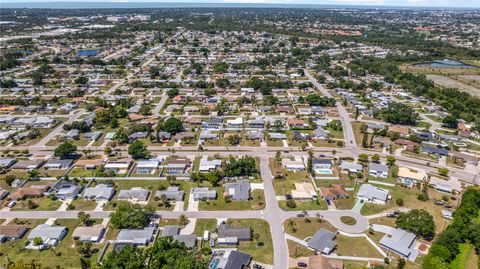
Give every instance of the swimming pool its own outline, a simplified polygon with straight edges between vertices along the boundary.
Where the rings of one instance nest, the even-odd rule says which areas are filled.
[[[218,265],[220,262],[221,261],[217,258],[213,260],[212,260],[209,266],[210,269],[217,269]]]

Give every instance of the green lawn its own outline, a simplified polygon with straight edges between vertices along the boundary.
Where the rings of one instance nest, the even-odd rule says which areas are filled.
[[[247,201],[226,201],[223,197],[223,187],[216,187],[217,195],[217,199],[212,201],[199,201],[199,210],[204,211],[210,211],[233,210],[259,210],[265,207],[265,203],[264,194],[263,190],[253,190],[251,193],[251,199]]]
[[[290,240],[287,240],[287,243],[289,252],[289,256],[293,258],[306,257],[308,257],[314,255],[314,252],[311,250]]]
[[[456,257],[451,263],[450,267],[453,269],[474,268],[478,268],[479,264],[479,258],[477,254],[475,253],[475,249],[473,245],[469,243],[464,243],[459,245],[459,253]]]
[[[203,238],[203,234],[205,230],[212,232],[217,228],[217,220],[215,219],[197,219],[194,233],[198,236]]]
[[[325,200],[321,199],[317,200],[303,201],[295,201],[296,205],[296,207],[295,208],[291,208],[286,205],[286,201],[279,201],[279,204],[280,208],[286,211],[290,211],[309,210],[324,210],[328,209]]]
[[[383,257],[365,238],[361,237],[347,237],[340,234],[336,236],[337,247],[335,251],[336,255],[347,256],[365,257],[376,258],[381,258]]]
[[[30,199],[33,202],[33,203],[37,205],[34,209],[29,209],[28,205],[28,201],[29,199],[18,201],[16,205],[10,210],[15,211],[26,211],[30,210],[45,211],[54,211],[58,209],[62,203],[62,201],[57,200],[53,200],[50,198],[46,196],[45,196],[41,198],[34,198]]]
[[[239,251],[248,253],[253,256],[253,260],[268,264],[273,264],[273,244],[271,236],[270,227],[267,221],[256,219],[229,219],[227,224],[237,227],[251,227],[253,235],[258,234],[258,240],[252,238],[252,241],[240,242],[238,249]]]
[[[324,228],[330,231],[335,232],[337,229],[328,222],[329,221],[317,219],[316,216],[309,216],[309,218],[291,218],[285,221],[283,224],[285,232],[298,238],[303,240],[308,237],[313,236],[320,228]],[[288,224],[291,219],[294,224],[295,229],[291,231],[289,224]]]
[[[42,264],[42,268],[81,268],[80,261],[80,256],[74,246],[74,240],[72,236],[73,231],[79,224],[79,220],[73,219],[59,219],[55,222],[60,226],[66,226],[68,230],[68,233],[62,241],[56,246],[55,251],[49,250],[29,250],[24,248],[25,243],[27,240],[27,236],[18,241],[9,241],[4,249],[2,246],[2,251],[4,255],[9,257],[9,260],[14,261],[22,260],[27,262],[33,259]],[[102,245],[94,245],[93,248],[97,250],[91,257],[86,260],[90,261],[93,265],[95,263]],[[45,220],[29,220],[30,224],[27,225],[30,227],[34,227],[37,225],[45,222]],[[7,259],[2,259],[2,263],[5,267]]]
[[[71,210],[82,211],[89,211],[94,210],[97,204],[96,201],[92,200],[87,200],[81,197],[78,197],[69,204],[75,207]]]

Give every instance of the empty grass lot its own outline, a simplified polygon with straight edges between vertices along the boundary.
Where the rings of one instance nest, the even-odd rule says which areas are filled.
[[[194,233],[198,236],[202,238],[205,230],[212,232],[216,230],[217,226],[217,220],[215,219],[197,219]]]
[[[37,206],[32,209],[30,209],[28,205],[28,201],[29,199],[19,201],[17,203],[11,210],[14,211],[26,211],[30,210],[41,211],[54,211],[58,209],[62,203],[61,201],[57,200],[53,200],[50,198],[46,196],[39,198],[31,198],[30,200]]]
[[[327,221],[323,219],[320,223],[315,216],[309,216],[309,222],[305,222],[305,218],[291,218],[286,220],[283,224],[285,232],[300,239],[304,240],[305,238],[313,236],[320,228],[324,228],[328,230],[334,232],[338,230]],[[295,230],[291,230],[288,223],[291,219],[294,224]]]
[[[365,238],[361,237],[348,237],[338,234],[336,237],[337,246],[335,252],[337,255],[344,256],[367,257],[372,258],[382,258],[382,256]]]
[[[273,244],[271,236],[270,229],[268,222],[260,219],[229,219],[228,224],[234,227],[250,227],[252,231],[252,235],[258,234],[258,239],[252,238],[252,241],[239,242],[238,251],[249,253],[253,256],[253,260],[268,264],[273,264]]]
[[[287,240],[287,243],[289,252],[289,256],[293,258],[306,257],[308,257],[314,255],[314,252],[309,249],[290,240]]]

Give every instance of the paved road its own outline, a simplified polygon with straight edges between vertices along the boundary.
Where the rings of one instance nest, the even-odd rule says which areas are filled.
[[[336,103],[336,107],[340,115],[341,120],[345,139],[347,148],[349,147],[357,149],[357,147],[352,126],[351,127],[350,118],[348,113],[341,103],[337,101]],[[315,87],[319,89],[324,96],[331,98],[333,97],[323,85],[322,85],[311,75],[307,69],[304,69],[305,74],[308,79]]]
[[[37,143],[34,145],[37,147],[44,147],[46,143],[48,143],[51,139],[60,134],[63,130],[63,126],[66,124],[70,124],[75,121],[86,112],[84,111],[86,110],[80,109],[72,116],[68,118],[68,120],[61,124],[56,127],[53,131],[49,133],[44,137]],[[31,147],[25,147],[28,149]]]
[[[162,108],[168,99],[168,94],[167,96],[164,92],[164,95],[162,95],[161,99],[158,104],[157,104],[153,110],[153,116],[157,116],[156,117],[160,116],[160,112]]]

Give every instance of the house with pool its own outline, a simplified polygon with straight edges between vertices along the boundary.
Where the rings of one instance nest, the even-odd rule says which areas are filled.
[[[333,164],[332,160],[326,159],[313,159],[312,162],[312,167],[315,174],[324,175],[332,175],[333,173]]]

